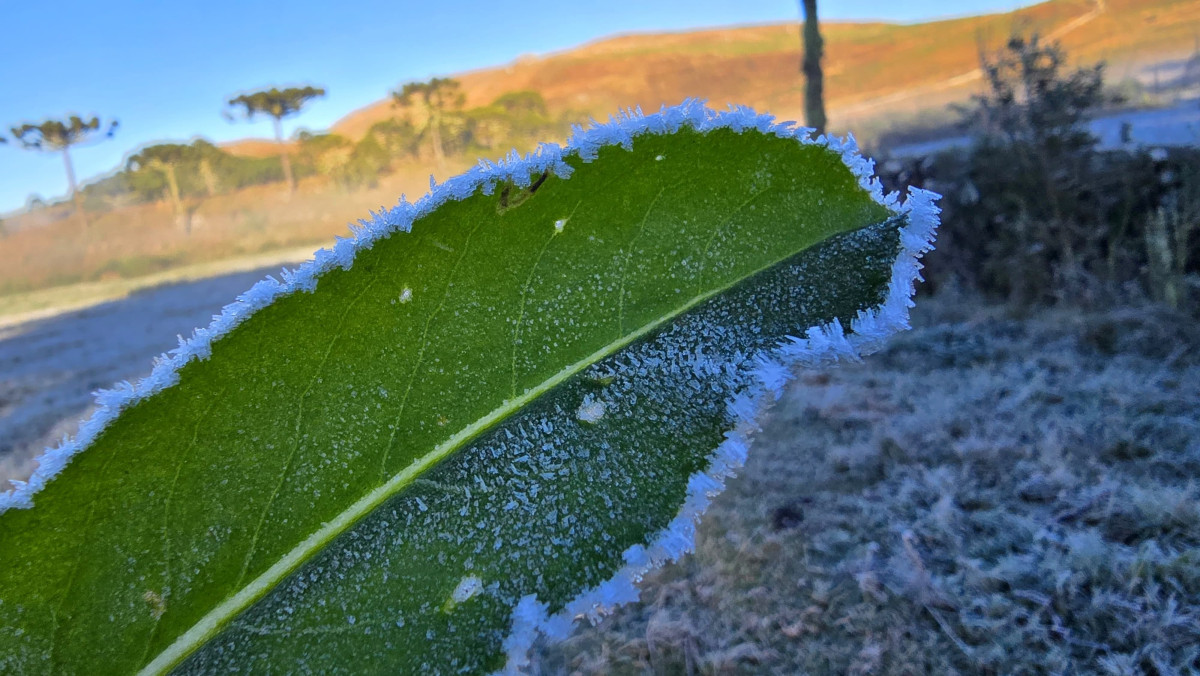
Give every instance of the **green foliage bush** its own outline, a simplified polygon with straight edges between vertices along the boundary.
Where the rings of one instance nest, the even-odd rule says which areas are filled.
[[[182,197],[204,197],[257,185],[281,181],[283,175],[279,157],[253,158],[234,156],[205,140],[198,139],[189,144],[162,144],[145,148],[129,158],[131,160],[150,151],[172,152],[175,157],[175,168]],[[148,203],[164,200],[167,189],[167,179],[162,171],[134,162],[109,177],[88,185],[83,190],[86,202],[97,208],[118,206],[131,203]],[[298,170],[300,176],[313,172]]]
[[[406,119],[392,118],[372,124],[366,135],[374,138],[377,143],[385,149],[389,156],[394,158],[407,157],[415,157],[418,151],[419,135],[411,120]]]
[[[234,156],[205,140],[198,139],[189,144],[166,143],[145,147],[130,156],[122,169],[81,189],[84,207],[90,211],[101,211],[123,206],[170,200],[168,182],[165,172],[136,158],[163,155],[172,158],[181,198],[195,200],[252,186],[284,181],[284,173],[278,156],[257,158]],[[298,132],[296,139],[299,146],[293,161],[296,178],[323,174],[342,190],[376,185],[378,178],[394,170],[397,162],[405,159],[426,160],[421,151],[429,145],[430,128],[418,128],[409,117],[394,117],[373,124],[364,137],[357,142],[335,133]],[[539,140],[567,132],[567,117],[553,118],[539,92],[525,90],[504,93],[489,105],[464,110],[456,106],[442,112],[440,126],[443,147],[448,155],[481,154],[515,148],[524,151],[534,148]]]
[[[302,132],[298,135],[299,147],[295,164],[296,169],[303,173],[314,173],[328,176],[334,183],[343,189],[349,188],[348,168],[355,145],[348,139],[341,135],[329,133],[316,134]]]
[[[465,113],[470,146],[477,150],[503,150],[505,145],[524,148],[536,143],[538,139],[565,126],[556,124],[549,112],[543,97],[536,91],[522,90],[503,94],[489,105],[470,110]]]

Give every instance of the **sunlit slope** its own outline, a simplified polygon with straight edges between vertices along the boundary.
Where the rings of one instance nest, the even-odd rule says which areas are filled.
[[[977,63],[980,46],[997,47],[1014,31],[1052,37],[1061,42],[1074,62],[1089,63],[1106,59],[1114,76],[1125,75],[1134,64],[1191,52],[1200,26],[1200,0],[1105,0],[1101,11],[1094,0],[1055,0],[1014,12],[909,25],[878,23],[833,23],[825,24],[827,96],[836,127],[882,114],[885,108],[909,111],[965,98],[978,87]],[[650,109],[691,96],[705,97],[715,106],[735,102],[789,117],[801,115],[803,91],[799,70],[800,50],[799,23],[789,23],[677,33],[618,36],[545,57],[525,57],[505,66],[453,75],[462,82],[468,106],[484,105],[506,91],[529,89],[542,93],[553,112],[604,117],[617,107],[639,105]],[[349,114],[333,126],[335,131],[353,137],[361,136],[371,124],[394,114],[389,101],[384,100]]]

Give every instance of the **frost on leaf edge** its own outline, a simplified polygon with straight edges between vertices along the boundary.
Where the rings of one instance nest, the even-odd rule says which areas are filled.
[[[294,270],[284,268],[279,279],[269,275],[246,291],[204,327],[155,360],[152,372],[135,384],[124,380],[111,389],[96,391],[96,412],[81,424],[77,435],[44,452],[28,481],[11,480],[13,488],[0,494],[0,512],[33,507],[33,496],[61,472],[74,456],[88,447],[124,409],[177,383],[180,369],[191,360],[209,358],[212,344],[260,309],[293,292],[313,292],[321,275],[336,268],[350,269],[357,252],[392,234],[410,232],[413,223],[448,201],[465,199],[480,189],[489,196],[503,180],[527,188],[532,177],[548,170],[564,180],[574,171],[564,159],[575,152],[586,163],[596,158],[601,147],[618,145],[631,150],[634,137],[645,134],[671,134],[687,126],[701,133],[724,128],[740,133],[748,129],[834,150],[874,201],[908,220],[900,232],[901,251],[894,263],[886,297],[879,307],[859,312],[847,332],[838,321],[809,329],[804,338],[790,337],[757,359],[750,386],[726,402],[734,427],[710,456],[709,468],[690,477],[685,501],[676,517],[647,546],[635,545],[623,552],[625,564],[612,578],[578,596],[552,617],[534,594],[523,597],[512,612],[512,630],[503,643],[507,663],[501,673],[520,673],[529,663],[530,650],[539,633],[551,640],[564,640],[581,617],[595,624],[619,605],[639,599],[637,584],[646,573],[694,550],[696,525],[710,502],[744,463],[759,415],[781,395],[795,368],[817,366],[845,359],[854,360],[879,348],[886,337],[907,328],[915,282],[920,279],[920,258],[932,248],[939,217],[936,193],[913,188],[903,203],[899,193],[884,193],[871,160],[862,156],[852,134],[843,139],[827,135],[815,136],[812,129],[737,105],[715,112],[698,99],[690,99],[646,116],[640,108],[618,112],[606,124],[593,120],[588,129],[576,124],[566,146],[546,142],[525,157],[514,151],[496,163],[482,160],[475,167],[440,184],[431,176],[429,193],[413,204],[403,194],[397,206],[370,213],[371,218],[350,226],[352,237],[339,237],[332,249],[323,248]]]
[[[639,600],[638,584],[647,573],[694,551],[696,530],[703,512],[745,462],[760,415],[783,394],[783,389],[794,376],[794,369],[819,367],[845,360],[854,361],[881,348],[888,336],[910,328],[909,317],[916,281],[922,280],[920,259],[933,248],[940,210],[935,203],[940,194],[913,188],[902,203],[897,193],[883,194],[876,179],[857,172],[858,167],[874,165],[857,154],[852,135],[845,143],[825,136],[810,141],[806,129],[796,129],[796,137],[803,142],[816,142],[838,150],[875,200],[906,220],[900,231],[900,251],[893,265],[886,295],[878,307],[859,311],[847,331],[838,320],[808,329],[804,338],[789,337],[756,359],[749,386],[727,401],[727,413],[736,426],[725,433],[725,440],[710,454],[708,468],[689,477],[684,503],[676,517],[646,545],[633,545],[623,553],[625,565],[606,581],[582,593],[553,615],[534,593],[521,598],[512,613],[511,631],[503,642],[506,664],[497,674],[523,674],[529,665],[533,644],[540,635],[553,643],[567,638],[581,618],[594,625],[621,605]],[[774,127],[762,131],[784,135]],[[735,109],[730,112],[736,114],[746,109]]]
[[[564,180],[574,171],[564,159],[575,153],[586,163],[596,158],[600,147],[618,145],[631,150],[634,137],[644,134],[671,134],[686,126],[701,132],[727,128],[739,133],[748,129],[833,149],[876,201],[893,210],[899,209],[899,194],[884,195],[881,184],[873,175],[874,162],[861,156],[852,134],[845,139],[828,136],[812,137],[813,130],[790,122],[776,122],[773,115],[760,114],[745,106],[730,106],[728,111],[713,111],[700,99],[686,99],[680,106],[663,106],[659,112],[645,116],[640,108],[621,111],[604,124],[594,120],[588,129],[576,124],[566,145],[545,143],[524,157],[515,150],[497,162],[482,160],[475,167],[440,184],[430,176],[430,192],[413,204],[403,194],[397,206],[380,210],[350,226],[352,237],[338,237],[335,246],[317,250],[312,259],[293,269],[282,268],[279,279],[269,275],[224,307],[207,327],[196,329],[189,339],[180,338],[178,347],[156,358],[151,373],[135,383],[125,381],[95,393],[96,412],[81,423],[76,437],[65,436],[58,446],[46,450],[38,459],[38,466],[27,481],[10,480],[11,489],[0,493],[0,515],[11,509],[31,509],[34,496],[64,469],[74,456],[92,444],[121,411],[177,383],[180,369],[191,360],[209,358],[212,344],[257,311],[281,297],[298,291],[313,292],[321,275],[336,268],[349,269],[358,251],[371,248],[376,241],[400,232],[409,232],[413,223],[450,200],[462,201],[480,189],[490,196],[499,182],[510,181],[520,187],[528,187],[533,176],[548,170]]]

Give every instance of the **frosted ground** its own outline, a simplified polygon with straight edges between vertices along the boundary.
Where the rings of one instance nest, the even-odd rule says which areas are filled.
[[[1131,110],[1098,117],[1089,123],[1089,129],[1099,140],[1100,147],[1104,149],[1118,149],[1127,146],[1122,137],[1123,129],[1128,124],[1129,143],[1135,146],[1179,146],[1200,144],[1200,99],[1194,97],[1165,108],[1144,110]],[[927,156],[949,148],[967,146],[971,140],[968,136],[956,136],[928,142],[907,144],[891,149],[892,155],[914,157]]]
[[[713,505],[699,530],[697,554],[648,578],[640,605],[624,607],[605,622],[539,654],[545,674],[816,674],[1027,673],[1177,674],[1200,672],[1200,384],[1200,329],[1188,318],[1157,309],[1125,308],[1087,313],[1051,309],[1024,319],[969,298],[922,298],[914,315],[914,331],[893,338],[888,349],[854,365],[799,377],[770,416],[742,474]]]
[[[801,376],[768,419],[744,473],[714,505],[700,528],[698,553],[648,579],[642,603],[539,654],[544,673],[964,673],[1058,672],[1069,665],[1088,673],[1180,673],[1200,669],[1200,438],[1200,327],[1164,310],[1125,308],[1087,313],[1053,310],[1022,319],[972,298],[922,298],[914,315],[914,329],[862,364]],[[0,330],[0,477],[28,475],[33,455],[73,427],[91,404],[90,390],[147,374],[151,361],[271,269],[146,290],[129,298]]]

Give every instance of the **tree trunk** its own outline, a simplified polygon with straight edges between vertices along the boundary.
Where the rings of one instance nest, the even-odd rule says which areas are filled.
[[[181,214],[183,209],[181,201],[181,197],[178,185],[176,173],[173,164],[165,163],[163,169],[168,185],[169,194],[172,202],[173,207],[177,215]]]
[[[295,193],[295,183],[290,163],[290,159],[288,150],[284,143],[282,131],[281,118],[273,118],[276,139],[280,149],[280,156],[282,168],[289,195]]]
[[[76,180],[71,159],[69,155],[69,147],[64,146],[62,150],[68,183],[68,190],[73,202],[74,212],[82,219],[85,231],[89,226],[87,215],[83,207],[81,194],[77,190]]]
[[[431,132],[431,139],[433,147],[435,159],[438,169],[444,180],[446,171],[445,157],[440,130],[441,124],[441,116],[439,111],[431,107],[430,111],[429,124]]]
[[[205,185],[209,199],[216,197],[219,191],[218,180],[209,160],[206,158],[201,160],[200,165],[200,172]]]
[[[817,0],[802,0],[804,19],[803,34],[804,56],[801,68],[806,80],[805,99],[805,125],[815,129],[817,134],[825,133],[827,121],[823,97],[823,76],[821,64],[823,53],[823,42],[820,32],[817,11]]]
[[[163,168],[168,184],[168,188],[173,207],[176,217],[177,223],[183,225],[186,234],[190,236],[191,232],[191,222],[190,213],[187,213],[182,201],[174,165],[170,163],[164,163]]]

